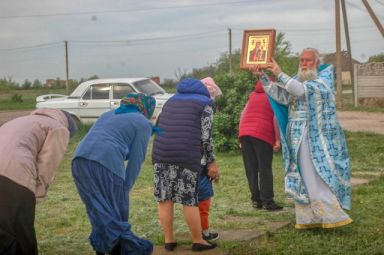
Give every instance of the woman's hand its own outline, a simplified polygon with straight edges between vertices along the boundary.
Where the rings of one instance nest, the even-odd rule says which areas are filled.
[[[276,140],[275,145],[274,143],[273,150],[274,152],[278,152],[279,151],[281,147],[281,143],[280,140]]]
[[[208,176],[209,176],[211,180],[218,181],[220,177],[219,168],[216,162],[214,161],[209,164],[208,165]]]

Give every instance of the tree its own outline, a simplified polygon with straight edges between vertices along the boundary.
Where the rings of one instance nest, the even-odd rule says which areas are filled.
[[[384,62],[384,53],[380,53],[380,54],[369,57],[368,62],[368,63],[375,62]]]
[[[214,119],[213,133],[215,144],[215,148],[219,151],[231,151],[239,149],[237,136],[238,134],[238,127],[241,113],[246,103],[249,94],[254,88],[257,77],[250,72],[246,71],[242,71],[231,74],[227,73],[218,75],[213,78],[220,87],[223,93],[223,95],[216,98],[215,103],[216,107],[216,111]]]
[[[22,88],[25,89],[31,89],[32,85],[32,84],[29,80],[25,80],[23,84],[22,83]]]
[[[100,78],[96,75],[93,75],[87,79],[90,80],[98,79]]]
[[[163,84],[162,82],[161,87],[167,91],[169,93],[175,93],[177,83],[178,82],[172,79],[164,79]]]
[[[0,79],[0,90],[4,91],[12,89],[17,89],[19,88],[19,84],[13,81],[12,80],[12,76],[8,76],[8,77]]]
[[[298,66],[299,60],[298,54],[292,54],[291,47],[291,43],[284,38],[285,34],[283,33],[278,33],[276,37],[275,48],[274,58],[278,63],[282,70],[286,73],[290,75],[292,75],[296,74]]]
[[[180,67],[178,68],[177,69],[174,74],[177,80],[181,80],[189,76],[187,71],[184,67],[183,71]]]
[[[32,86],[34,89],[38,88],[42,88],[42,84],[39,80],[35,79],[32,85]]]
[[[229,55],[226,51],[225,53],[222,53],[219,58],[216,62],[216,66],[217,68],[216,73],[219,74],[224,74],[229,72]],[[232,68],[232,72],[234,73],[236,73],[240,72],[240,61],[241,53],[240,49],[237,49],[233,51],[231,58]]]

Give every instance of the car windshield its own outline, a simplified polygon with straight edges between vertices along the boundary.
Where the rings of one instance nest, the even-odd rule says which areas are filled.
[[[134,83],[135,86],[139,92],[149,95],[164,94],[165,94],[165,90],[161,88],[161,87],[151,80],[149,79],[145,79],[147,80],[141,80]]]

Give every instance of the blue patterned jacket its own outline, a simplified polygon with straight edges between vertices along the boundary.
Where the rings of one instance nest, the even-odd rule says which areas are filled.
[[[305,113],[305,117],[308,128],[309,141],[313,164],[318,174],[330,188],[337,198],[344,209],[350,209],[350,164],[347,146],[344,134],[339,124],[336,112],[333,66],[322,66],[318,74],[318,78],[314,80],[306,81],[304,86],[305,94],[305,100],[307,104],[307,109]],[[309,198],[298,165],[297,158],[292,151],[297,153],[300,143],[294,143],[287,140],[287,132],[298,130],[297,133],[291,133],[289,137],[294,137],[294,140],[301,141],[301,136],[300,127],[292,128],[288,119],[291,108],[294,104],[300,105],[299,101],[292,103],[293,99],[284,88],[284,81],[280,81],[274,84],[268,80],[267,76],[262,77],[265,90],[270,97],[271,105],[278,120],[281,130],[283,155],[285,166],[285,192],[296,200],[297,202],[305,204],[309,203]],[[285,75],[286,78],[291,78]]]

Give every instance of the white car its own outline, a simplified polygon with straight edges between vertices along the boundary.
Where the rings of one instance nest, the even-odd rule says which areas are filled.
[[[66,111],[83,123],[87,124],[95,122],[101,114],[111,109],[118,107],[121,99],[130,92],[140,92],[148,95],[152,95],[156,100],[156,107],[151,120],[154,124],[164,104],[173,94],[169,94],[155,82],[148,78],[112,78],[110,79],[100,79],[90,80],[79,84],[75,90],[69,96],[56,94],[41,95],[36,98],[37,103],[35,108],[54,108],[61,109]]]

